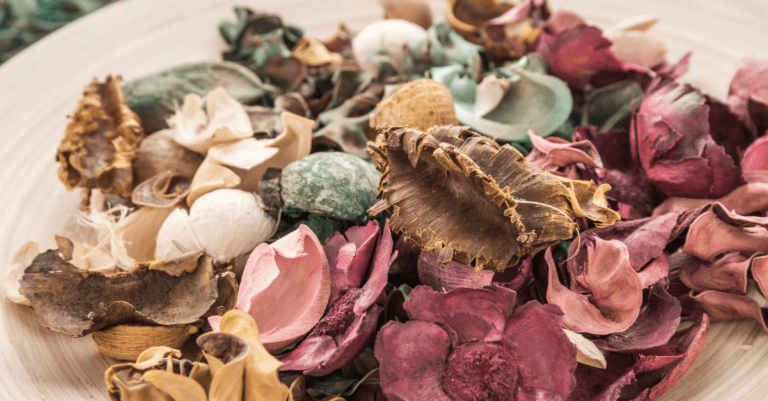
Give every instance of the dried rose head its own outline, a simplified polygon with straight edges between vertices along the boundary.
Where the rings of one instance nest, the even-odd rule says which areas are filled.
[[[100,83],[94,78],[85,88],[77,107],[66,128],[65,135],[58,149],[56,159],[60,164],[58,172],[59,178],[69,190],[79,187],[100,189],[104,192],[130,198],[133,187],[132,161],[134,152],[145,135],[137,115],[129,109],[123,92],[120,86],[121,77],[107,76],[104,83]]]
[[[403,233],[425,251],[434,251],[439,262],[446,263],[452,259],[472,265],[478,270],[485,268],[500,271],[515,264],[525,255],[572,237],[578,217],[586,217],[601,225],[611,225],[619,216],[608,208],[604,193],[611,188],[607,185],[596,187],[593,183],[559,178],[536,167],[509,145],[501,146],[489,139],[457,126],[434,127],[427,131],[386,126],[380,128],[376,143],[369,143],[368,150],[382,175],[379,185],[380,201],[368,211],[373,215],[388,209],[392,213],[391,225],[394,232]]]

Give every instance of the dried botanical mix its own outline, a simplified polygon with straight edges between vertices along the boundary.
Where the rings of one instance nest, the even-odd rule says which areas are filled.
[[[739,67],[723,102],[678,79],[688,69],[690,54],[673,63],[666,62],[666,44],[652,35],[655,18],[638,16],[601,31],[570,10],[550,11],[545,0],[512,2],[449,0],[447,22],[434,23],[424,1],[381,0],[386,18],[355,33],[342,24],[328,40],[315,39],[276,15],[240,7],[219,28],[226,47],[221,60],[183,65],[123,83],[117,74],[87,84],[58,148],[59,176],[66,188],[83,190],[83,203],[70,228],[55,237],[57,249],[42,251],[31,241],[15,254],[2,288],[9,300],[30,307],[39,324],[72,337],[90,334],[104,355],[122,361],[104,372],[108,395],[115,400],[426,400],[648,400],[658,398],[680,379],[704,348],[710,322],[751,318],[768,331],[768,216],[765,134],[768,130],[768,61],[750,58]]]

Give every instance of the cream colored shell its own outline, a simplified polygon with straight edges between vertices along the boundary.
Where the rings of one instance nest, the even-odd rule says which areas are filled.
[[[352,48],[356,63],[364,70],[376,74],[377,70],[369,58],[369,53],[385,47],[395,61],[397,67],[399,68],[401,62],[406,48],[423,39],[428,36],[427,31],[422,27],[411,22],[399,19],[388,19],[368,25],[355,36],[352,41]]]
[[[433,126],[442,125],[457,125],[458,121],[455,112],[453,98],[449,89],[444,85],[431,79],[422,79],[401,85],[391,96],[380,102],[377,106],[377,111],[370,117],[370,126],[374,128],[386,125],[409,127],[416,128],[425,131]]]
[[[155,259],[164,260],[181,255],[195,249],[205,248],[207,254],[220,263],[227,263],[244,253],[249,252],[272,235],[277,223],[275,219],[266,214],[263,203],[258,195],[237,189],[217,189],[198,198],[187,213],[185,209],[176,209],[165,220],[158,233],[155,249]]]

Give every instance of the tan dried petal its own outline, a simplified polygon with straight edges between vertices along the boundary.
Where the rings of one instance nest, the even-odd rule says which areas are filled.
[[[172,171],[166,170],[142,182],[135,187],[132,193],[131,198],[132,202],[137,205],[158,208],[165,208],[172,207],[184,200],[189,192],[191,181],[191,177],[187,177],[175,174]]]
[[[154,176],[167,170],[176,175],[191,179],[204,159],[198,154],[187,149],[177,143],[167,135],[168,130],[164,130],[148,136],[142,140],[138,148],[135,152],[135,157],[133,162],[134,182],[137,185]]]
[[[3,288],[3,292],[8,299],[15,303],[23,305],[29,305],[29,300],[20,294],[20,281],[23,276],[25,268],[31,264],[34,259],[39,253],[39,245],[35,242],[29,241],[17,250],[12,259],[5,275],[4,275],[2,284]]]
[[[574,203],[582,199],[556,177],[540,170],[509,145],[500,146],[491,140],[459,127],[433,127],[427,132],[396,127],[382,127],[375,143],[369,143],[368,150],[382,175],[378,188],[382,198],[368,213],[374,215],[384,210],[392,211],[391,226],[394,231],[403,233],[426,251],[435,252],[439,259],[446,260],[451,252],[454,259],[465,264],[470,264],[479,270],[484,268],[500,271],[515,264],[525,255],[572,237],[576,226],[574,219],[584,214],[581,209],[590,206]],[[593,194],[600,204],[601,192]]]
[[[117,267],[123,270],[133,269],[137,263],[148,263],[154,260],[155,246],[158,233],[164,220],[172,213],[173,209],[169,208],[142,207],[133,212],[116,224],[110,234],[110,250]]]
[[[187,255],[174,261],[139,263],[133,270],[112,274],[83,271],[62,258],[55,249],[40,254],[26,270],[21,283],[20,294],[28,298],[37,320],[49,329],[73,336],[81,336],[118,323],[158,324],[163,325],[190,324],[202,317],[217,300],[217,279],[214,275],[211,259],[203,255],[203,251]],[[190,265],[195,269],[190,273],[186,273]]]
[[[442,84],[431,79],[422,79],[401,85],[391,96],[380,102],[377,106],[377,111],[370,117],[370,126],[376,128],[387,125],[416,128],[424,131],[434,126],[445,125],[456,125],[458,122],[454,108],[454,102],[449,88]]]
[[[218,189],[229,188],[236,188],[241,182],[241,178],[233,171],[229,168],[220,164],[212,158],[206,157],[194,176],[190,186],[190,190],[186,202],[189,207],[201,196],[207,193]]]
[[[300,60],[309,67],[317,67],[331,65],[331,66],[341,64],[342,60],[342,56],[338,53],[330,52],[321,41],[313,38],[309,38],[305,36],[301,38],[292,50],[292,55]]]
[[[76,109],[71,118],[57,152],[57,160],[60,164],[58,171],[58,176],[68,190],[78,187],[89,188],[98,188],[107,193],[128,197],[133,187],[133,176],[131,163],[134,156],[134,151],[144,136],[139,120],[135,113],[128,108],[120,83],[121,77],[107,76],[103,84],[94,79],[86,87]]]

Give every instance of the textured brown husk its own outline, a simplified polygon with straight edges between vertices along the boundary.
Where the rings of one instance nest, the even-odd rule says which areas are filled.
[[[60,164],[58,171],[58,176],[68,190],[79,187],[100,189],[106,193],[129,197],[133,188],[133,180],[132,161],[134,153],[144,135],[139,119],[135,113],[128,108],[120,83],[121,77],[107,76],[104,83],[99,83],[95,78],[87,85],[72,117],[66,128],[64,137],[59,146],[56,159]]]
[[[442,264],[452,259],[472,265],[478,270],[485,268],[500,271],[517,263],[524,255],[573,237],[576,217],[586,217],[608,226],[616,219],[615,213],[589,213],[585,216],[583,209],[594,209],[578,203],[585,199],[590,202],[603,203],[605,187],[593,188],[592,196],[576,195],[563,180],[539,169],[509,145],[501,146],[489,139],[457,126],[435,127],[425,132],[414,129],[386,126],[380,128],[376,142],[368,144],[368,151],[382,175],[379,185],[380,201],[368,211],[372,216],[386,209],[392,212],[391,225],[394,232],[403,233],[426,251],[433,251]]]
[[[124,323],[171,325],[193,323],[204,315],[218,298],[218,277],[214,275],[211,259],[201,251],[190,253],[171,261],[140,263],[131,271],[109,274],[81,270],[64,259],[56,249],[39,254],[26,270],[21,282],[20,293],[30,300],[30,305],[38,321],[49,329],[73,336],[82,336],[112,325]]]

